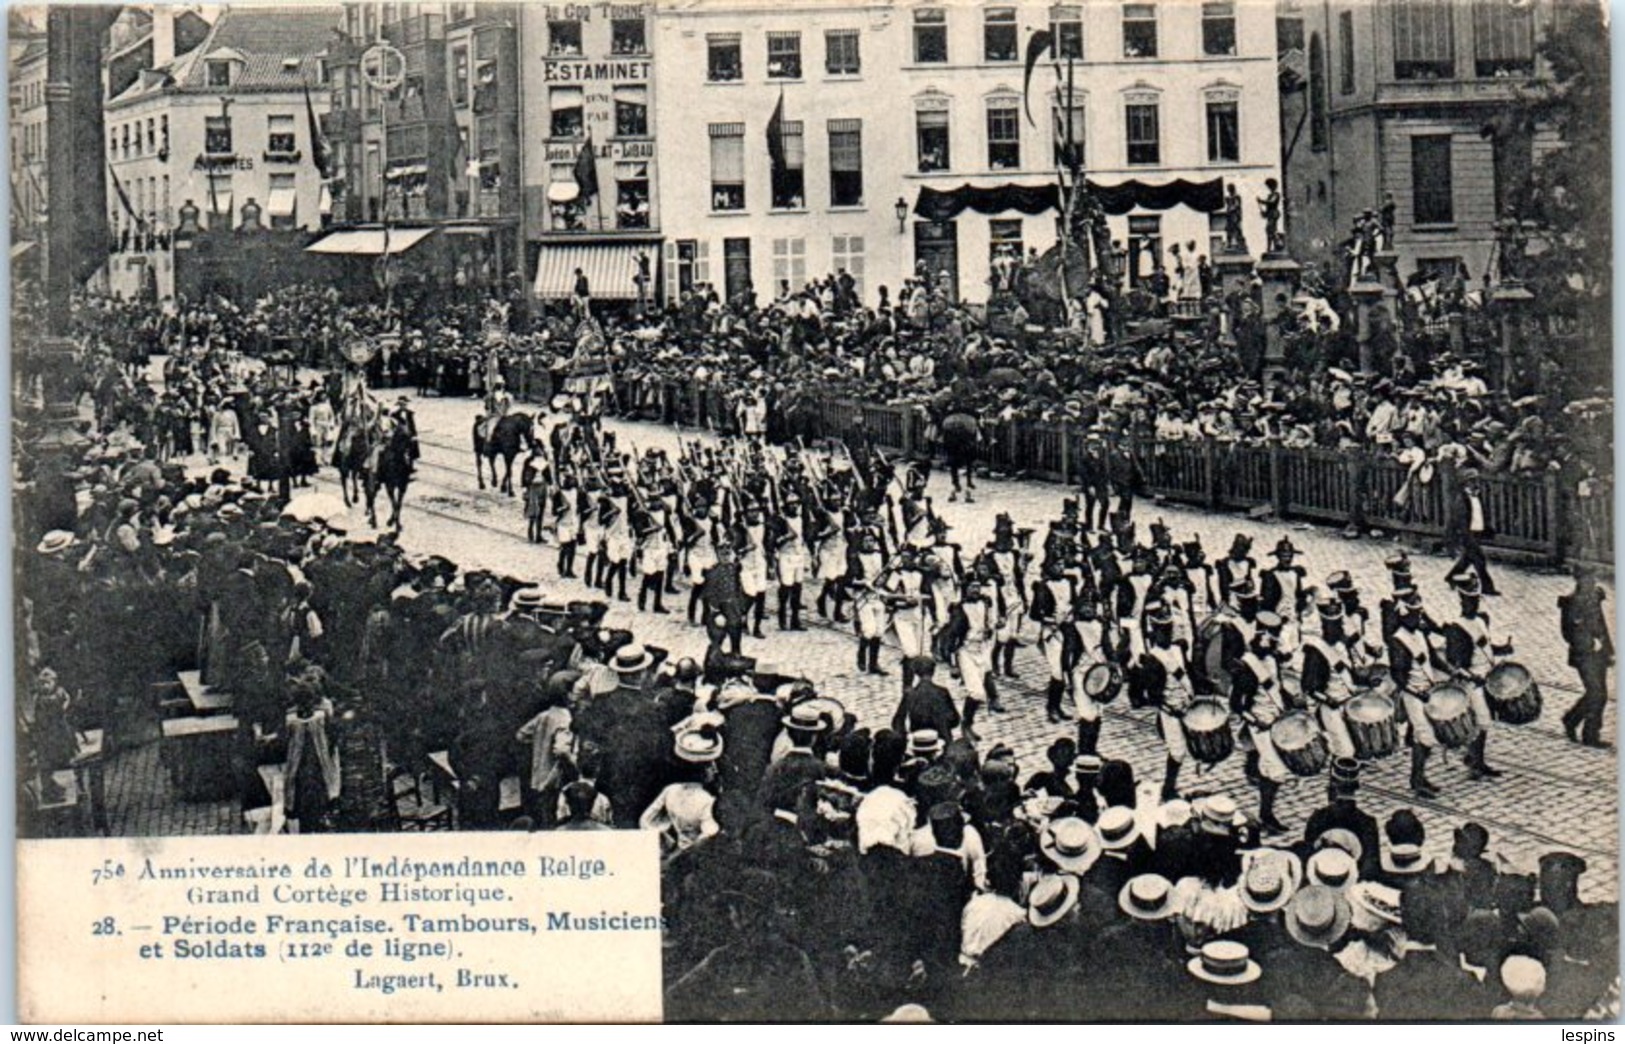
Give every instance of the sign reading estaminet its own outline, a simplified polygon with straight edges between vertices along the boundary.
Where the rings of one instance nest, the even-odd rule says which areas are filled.
[[[22,841],[18,844],[19,1008],[27,1022],[469,1022],[659,1021],[661,1014],[661,913],[657,838],[652,833],[603,831],[480,835],[362,835]]]

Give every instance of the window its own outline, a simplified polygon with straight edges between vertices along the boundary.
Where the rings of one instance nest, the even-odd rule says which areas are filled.
[[[1148,284],[1161,266],[1162,256],[1161,220],[1159,215],[1137,216],[1131,215],[1128,219],[1128,273],[1130,285],[1137,287]]]
[[[1057,98],[1052,110],[1052,126],[1054,130],[1054,142],[1055,162],[1059,165],[1067,167],[1082,167],[1086,162],[1086,127],[1085,122],[1086,108],[1084,98],[1080,95],[1074,95],[1069,106],[1064,98]],[[1067,153],[1069,139],[1071,144],[1071,155]]]
[[[274,229],[289,230],[297,227],[297,208],[296,175],[291,173],[274,173],[270,175],[269,191],[264,212],[270,227]]]
[[[205,152],[214,155],[227,155],[233,152],[231,120],[228,116],[207,116],[205,120]]]
[[[1125,58],[1155,58],[1158,53],[1158,30],[1155,4],[1143,3],[1129,3],[1123,5],[1122,29],[1123,33],[1123,53]]]
[[[454,105],[460,107],[467,106],[469,99],[469,52],[467,46],[457,46],[452,49],[452,69],[451,98]]]
[[[1326,60],[1320,33],[1311,34],[1308,56],[1309,74],[1308,95],[1311,150],[1322,151],[1327,148],[1328,132],[1326,68]]]
[[[919,170],[923,173],[949,170],[950,164],[949,133],[949,113],[945,108],[917,111],[917,145]]]
[[[1534,73],[1534,52],[1532,18],[1532,5],[1517,5],[1501,0],[1476,0],[1473,7],[1473,27],[1475,50],[1475,73],[1480,78],[1527,77]]]
[[[478,130],[479,146],[477,165],[480,191],[486,193],[500,191],[502,174],[500,129],[496,121],[484,120],[479,122]]]
[[[551,116],[550,135],[555,138],[581,138],[584,132],[583,113],[583,89],[578,87],[554,87],[549,89],[549,103]]]
[[[123,124],[121,127],[121,146],[123,158],[127,159],[131,157],[130,138],[130,128],[128,124]],[[229,152],[229,145],[227,150]]]
[[[948,59],[948,43],[945,10],[933,8],[916,10],[914,14],[913,39],[915,63],[946,63]]]
[[[783,121],[781,135],[783,145],[784,161],[781,167],[773,171],[771,206],[776,209],[802,209],[805,205],[805,150],[803,124],[799,121]]]
[[[296,152],[295,121],[293,115],[270,115],[268,120],[267,152],[286,155]]]
[[[862,124],[859,119],[838,119],[829,121],[830,206],[859,206],[863,203]]]
[[[642,54],[647,53],[646,26],[644,18],[640,17],[631,18],[614,18],[611,22],[611,41],[612,53],[619,55]]]
[[[1394,51],[1394,77],[1400,80],[1432,80],[1453,78],[1455,62],[1452,16],[1453,0],[1391,0],[1393,21]]]
[[[1127,144],[1127,163],[1131,165],[1156,165],[1160,163],[1160,134],[1159,105],[1154,102],[1129,102],[1125,108],[1125,121]]]
[[[167,115],[160,116],[160,136],[162,151],[167,152],[170,144],[169,133],[169,119]]]
[[[206,63],[206,85],[211,88],[230,87],[232,79],[232,63],[228,60],[211,60]]]
[[[989,103],[987,115],[988,165],[992,170],[1011,170],[1021,167],[1019,139],[1020,119],[1019,102],[1001,99]]]
[[[744,166],[744,125],[740,123],[710,124],[711,179],[712,211],[741,211],[746,205]]]
[[[826,30],[826,72],[830,75],[858,75],[861,70],[859,35],[857,30]]]
[[[1002,258],[1021,261],[1024,255],[1023,236],[1023,221],[1019,219],[993,219],[989,221],[990,237],[990,261],[997,261]]]
[[[1340,12],[1338,23],[1339,29],[1338,43],[1339,53],[1339,94],[1352,94],[1355,90],[1355,49],[1353,12]]]
[[[707,37],[708,60],[707,77],[709,82],[730,82],[742,79],[741,34],[712,34]]]
[[[233,204],[233,190],[232,175],[228,173],[214,173],[207,176],[209,227],[231,228],[232,224]]]
[[[1224,213],[1208,214],[1208,257],[1216,257],[1225,253],[1228,241],[1227,230],[1227,223]]]
[[[767,37],[767,75],[769,79],[800,79],[802,75],[800,32],[768,32]]]
[[[1208,56],[1235,56],[1237,49],[1237,40],[1235,20],[1235,4],[1230,0],[1209,1],[1202,4],[1202,27],[1203,55]]]
[[[617,137],[646,137],[649,133],[647,87],[640,85],[617,85],[613,91],[615,114],[615,132]]]
[[[832,237],[831,265],[837,274],[844,271],[853,278],[855,295],[861,301],[864,295],[865,255],[865,242],[863,236],[851,235],[837,235]]]
[[[1084,56],[1082,15],[1080,6],[1059,6],[1051,9],[1050,22],[1050,30],[1056,55],[1060,60],[1073,59],[1082,60]]]
[[[1012,62],[1018,59],[1017,19],[1015,8],[989,8],[984,15],[984,60],[990,62]]]
[[[708,243],[703,241],[682,240],[668,246],[668,298],[674,299],[680,294],[692,292],[708,283],[709,279],[708,262]]]
[[[133,155],[139,157],[142,153],[142,147],[141,126],[139,121],[131,125],[133,131],[131,145]]]
[[[552,230],[565,232],[586,230],[586,203],[578,197],[569,201],[550,201],[549,206]],[[576,185],[574,166],[572,162],[550,164],[549,183],[555,185]]]
[[[733,301],[748,292],[754,296],[751,259],[751,239],[744,237],[730,237],[723,240],[724,256],[724,292],[726,300]]]
[[[1238,101],[1209,99],[1206,104],[1207,148],[1208,160],[1212,163],[1239,163],[1239,126]]]
[[[152,153],[157,152],[156,124],[154,119],[148,117],[146,124],[147,152]]]
[[[1411,138],[1411,178],[1413,198],[1413,222],[1417,225],[1446,225],[1454,223],[1451,148],[1451,137],[1447,135],[1419,135]]]
[[[799,237],[791,238],[777,238],[772,241],[773,250],[774,290],[780,295],[785,292],[796,293],[806,286],[805,240]]]
[[[555,56],[582,55],[582,29],[580,21],[549,20],[548,25],[549,54]]]
[[[647,162],[617,162],[615,166],[616,190],[616,228],[621,229],[640,230],[650,228],[649,168]]]

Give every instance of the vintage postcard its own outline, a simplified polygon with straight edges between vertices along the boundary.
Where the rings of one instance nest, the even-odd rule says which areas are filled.
[[[8,8],[20,1017],[29,1022],[1402,1022],[1619,1018],[1609,9],[1583,0],[660,0],[592,3],[84,4]]]

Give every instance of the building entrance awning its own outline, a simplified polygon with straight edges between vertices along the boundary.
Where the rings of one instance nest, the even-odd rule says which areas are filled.
[[[566,298],[574,295],[575,270],[579,268],[588,280],[590,297],[601,300],[636,300],[638,291],[635,279],[638,272],[637,257],[640,251],[649,254],[652,270],[653,256],[648,243],[597,243],[575,244],[546,243],[541,250],[534,288],[535,296],[544,299]],[[652,283],[648,291],[653,292]]]
[[[345,230],[334,232],[308,245],[304,251],[313,253],[370,256],[397,255],[410,250],[434,232],[434,228],[380,229]]]
[[[11,246],[10,256],[12,261],[15,261],[27,254],[36,245],[34,241],[20,241]]]

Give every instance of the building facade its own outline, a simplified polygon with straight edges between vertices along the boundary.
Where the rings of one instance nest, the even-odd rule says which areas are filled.
[[[380,228],[386,223],[433,229],[431,236],[393,240],[429,245],[427,277],[474,289],[501,286],[515,269],[519,255],[520,182],[518,5],[507,3],[388,3],[346,5],[343,33],[328,54],[333,68],[331,112],[325,125],[334,150],[339,224],[345,230]],[[362,56],[379,42],[397,49],[404,61],[402,84],[386,94],[374,88],[363,75]]]
[[[1333,262],[1354,221],[1368,208],[1377,212],[1392,198],[1399,273],[1465,271],[1474,282],[1483,279],[1491,264],[1497,219],[1518,210],[1537,151],[1556,143],[1554,135],[1510,121],[1508,103],[1546,74],[1536,50],[1541,36],[1560,13],[1561,4],[1499,0],[1305,0],[1290,14],[1302,22],[1306,89],[1283,106],[1285,134],[1302,122],[1286,173],[1291,208],[1290,243],[1295,257]]]
[[[748,285],[761,301],[843,268],[856,277],[868,302],[922,268],[941,277],[963,300],[986,300],[998,259],[1048,250],[1056,242],[1058,212],[1032,205],[1030,191],[1056,185],[1063,148],[1070,141],[1088,181],[1110,198],[1108,224],[1126,259],[1125,280],[1147,282],[1177,242],[1210,256],[1224,225],[1215,202],[1231,182],[1246,201],[1243,230],[1255,253],[1262,249],[1263,227],[1255,200],[1280,172],[1273,5],[1259,2],[1128,3],[1088,0],[1077,5],[892,3],[857,6],[808,2],[762,9],[676,7],[658,14],[656,108],[663,164],[685,175],[662,183],[667,294],[704,281],[728,296]],[[1029,41],[1042,29],[1056,44],[1024,88],[1024,60]],[[783,97],[783,160],[769,155],[768,124]]]
[[[154,12],[152,66],[141,68],[104,102],[108,186],[107,210],[112,238],[107,274],[108,289],[123,296],[145,293],[169,296],[175,292],[176,251],[188,248],[176,235],[186,216],[200,229],[217,232],[248,227],[289,232],[320,229],[326,212],[322,177],[315,164],[306,99],[317,113],[326,110],[321,53],[340,17],[339,8],[310,7],[275,9],[234,8],[222,12],[200,45],[181,55],[165,54],[174,33],[161,25],[174,14],[159,6]],[[109,76],[122,69],[126,47],[110,52]]]
[[[47,132],[45,89],[47,74],[47,55],[43,36],[22,43],[11,56],[9,100],[10,180],[12,204],[11,223],[14,260],[18,260],[37,243],[46,212],[47,196],[46,192]]]
[[[525,105],[524,206],[527,265],[534,295],[545,302],[570,297],[578,268],[599,300],[653,300],[661,231],[657,170],[653,3],[633,3],[525,4],[521,15],[520,46]]]

